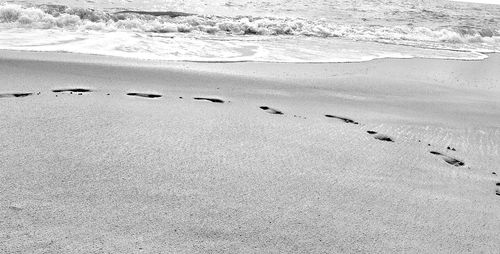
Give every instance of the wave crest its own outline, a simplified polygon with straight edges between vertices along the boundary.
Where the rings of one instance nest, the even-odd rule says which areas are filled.
[[[358,40],[371,41],[414,41],[456,43],[499,42],[500,31],[494,28],[483,28],[461,27],[434,29],[423,27],[403,26],[383,27],[385,26],[346,25],[330,24],[325,21],[300,19],[261,17],[234,17],[204,16],[178,12],[155,12],[133,11],[108,12],[90,9],[75,8],[59,5],[45,5],[34,7],[26,7],[10,4],[0,5],[0,23],[5,27],[46,29],[57,28],[79,30],[95,30],[110,31],[125,30],[139,32],[166,33],[200,33],[215,34],[285,36],[290,35],[314,37],[339,37]]]

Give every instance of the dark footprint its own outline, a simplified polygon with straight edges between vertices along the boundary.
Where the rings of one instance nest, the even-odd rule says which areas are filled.
[[[465,163],[457,159],[451,157],[447,155],[443,154],[439,152],[434,151],[430,151],[430,153],[435,155],[442,156],[444,161],[451,165],[458,167],[466,165],[465,164]]]
[[[500,190],[496,190],[496,195],[500,196]]]
[[[73,92],[77,93],[81,93],[92,92],[92,90],[83,88],[72,88],[70,89],[56,89],[52,90],[52,92],[57,93],[68,92],[73,93]]]
[[[278,110],[271,108],[267,106],[262,106],[259,108],[270,114],[272,114],[283,115],[284,113]]]
[[[359,124],[359,123],[351,119],[346,118],[332,115],[325,115],[325,117],[338,119],[344,121],[346,123],[357,124],[355,125]]]
[[[156,94],[140,93],[128,93],[125,95],[132,96],[147,98],[158,98],[162,97],[162,95]]]
[[[454,158],[447,156],[443,158],[445,162],[446,162],[451,165],[458,167],[460,166],[464,166],[465,164],[465,163]]]
[[[377,134],[379,135],[374,136],[374,138],[382,141],[390,142],[394,142],[394,140],[390,137],[386,135],[382,134]]]
[[[22,208],[14,206],[9,206],[8,208],[14,211],[18,212],[24,210]]]
[[[194,100],[202,100],[209,101],[215,103],[224,103],[225,101],[221,99],[213,98],[196,97],[195,97]]]
[[[373,134],[377,134],[377,132],[375,131],[367,131],[367,133],[373,135]]]
[[[9,93],[5,94],[0,94],[0,98],[4,98],[13,97],[17,98],[21,97],[25,97],[33,95],[33,93]]]

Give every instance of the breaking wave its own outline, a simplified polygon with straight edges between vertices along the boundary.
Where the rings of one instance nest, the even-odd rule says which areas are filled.
[[[225,35],[264,35],[268,36],[281,35],[287,35],[317,37],[335,37],[370,41],[385,40],[442,42],[453,43],[466,43],[499,42],[500,30],[492,28],[459,27],[449,28],[433,29],[425,27],[403,26],[394,26],[390,27],[374,25],[369,26],[359,25],[343,25],[333,24],[320,20],[309,20],[298,18],[282,18],[242,16],[236,17],[206,16],[180,12],[160,12],[128,11],[110,12],[57,5],[44,5],[36,7],[24,7],[17,5],[8,4],[0,6],[0,21],[3,27],[12,28],[57,29],[111,31],[126,31],[160,33],[195,33]]]
[[[200,15],[186,12],[164,11],[98,10],[55,5],[24,6],[13,4],[0,4],[0,49],[39,51],[56,51],[149,59],[184,61],[261,61],[284,62],[336,62],[367,61],[379,58],[400,58],[423,57],[447,59],[477,60],[486,58],[485,53],[500,52],[500,32],[497,26],[466,25],[430,27],[399,22],[381,24],[376,22],[334,22],[322,18],[318,19],[245,16]]]

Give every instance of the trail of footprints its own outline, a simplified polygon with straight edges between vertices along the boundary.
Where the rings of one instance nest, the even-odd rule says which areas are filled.
[[[431,150],[430,154],[440,157],[443,161],[450,165],[457,167],[461,167],[466,166],[464,162],[441,152]],[[58,94],[81,95],[92,93],[93,90],[85,88],[66,88],[64,89],[55,89],[51,91],[57,95]],[[372,135],[374,139],[386,142],[395,142],[394,138],[393,138],[388,135],[379,133],[373,130],[368,130],[366,134]],[[156,99],[164,96],[160,94],[136,92],[130,92],[125,95],[132,97],[137,97],[151,99]],[[5,98],[21,98],[36,95],[33,93],[0,93],[0,99]],[[360,125],[359,122],[349,118],[328,114],[324,117],[341,121],[347,124]],[[274,115],[286,115],[281,110],[264,105],[258,107],[266,113]],[[222,104],[227,102],[220,98],[202,97],[194,97],[193,99],[197,101],[205,101],[213,103]],[[496,195],[500,196],[500,182],[497,182],[495,192]],[[448,146],[446,149],[450,151],[456,151],[455,148]],[[294,115],[292,116],[307,119],[304,117]],[[492,172],[493,175],[498,177],[496,172]],[[40,95],[41,91],[35,94]],[[179,99],[183,99],[183,97],[178,97]],[[431,143],[426,145],[430,147]],[[107,95],[111,95],[108,92]],[[421,143],[421,140],[417,141]]]

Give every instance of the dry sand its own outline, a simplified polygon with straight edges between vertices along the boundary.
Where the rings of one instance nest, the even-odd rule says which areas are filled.
[[[485,61],[473,62],[417,59],[376,61],[346,64],[198,63],[166,63],[70,54],[0,51],[0,253],[348,253],[415,252],[438,253],[477,252],[494,253],[500,249],[500,178],[500,75],[497,71],[500,57],[495,54]]]

